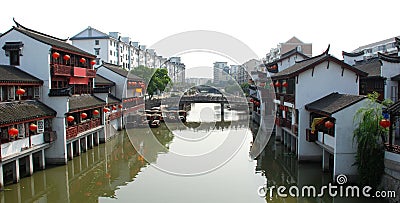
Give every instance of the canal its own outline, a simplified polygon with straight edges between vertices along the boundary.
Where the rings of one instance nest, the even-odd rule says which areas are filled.
[[[320,164],[314,163],[298,164],[295,155],[289,152],[279,143],[275,143],[273,137],[264,151],[259,155],[257,160],[252,160],[249,155],[252,144],[253,136],[258,129],[254,126],[250,127],[246,120],[248,116],[236,111],[225,111],[225,122],[220,122],[219,105],[209,104],[193,104],[187,118],[188,123],[184,125],[170,123],[154,129],[130,129],[123,131],[108,142],[92,149],[69,161],[67,165],[48,168],[43,171],[36,172],[33,176],[22,178],[19,183],[6,186],[6,190],[0,193],[0,202],[101,202],[144,202],[148,203],[157,202],[202,202],[249,202],[253,203],[262,202],[368,202],[367,199],[331,198],[326,195],[321,198],[297,198],[293,197],[281,198],[274,196],[259,197],[260,189],[268,180],[268,185],[283,186],[299,186],[312,185],[316,187],[327,185],[332,182],[331,173],[322,173]],[[219,159],[204,155],[217,152],[225,146],[224,156],[216,155]],[[193,158],[195,162],[186,159],[180,160],[176,155],[183,155],[187,157],[206,157],[206,160]],[[226,147],[226,143],[236,145],[232,148]],[[373,199],[369,202],[377,202],[382,200]]]

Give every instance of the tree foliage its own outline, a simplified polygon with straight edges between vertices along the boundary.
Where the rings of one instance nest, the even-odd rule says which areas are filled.
[[[354,118],[357,126],[353,134],[354,135],[353,140],[357,142],[357,151],[355,159],[359,175],[359,180],[360,184],[370,186],[375,188],[379,185],[382,175],[384,172],[384,136],[387,132],[387,129],[385,129],[379,125],[380,120],[383,119],[382,112],[382,108],[390,104],[390,101],[386,100],[381,103],[377,102],[378,94],[379,93],[368,94],[368,99],[367,106],[359,109]]]
[[[158,91],[163,92],[171,81],[170,76],[169,78],[167,69],[163,68],[152,69],[142,65],[132,70],[132,73],[144,79],[147,85],[147,93],[150,97],[151,100],[154,94],[154,93]]]

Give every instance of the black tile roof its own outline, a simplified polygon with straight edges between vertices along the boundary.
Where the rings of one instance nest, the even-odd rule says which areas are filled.
[[[16,67],[7,65],[0,65],[0,83],[32,83],[43,84],[43,81],[23,71]]]
[[[365,72],[355,68],[344,62],[328,54],[329,48],[328,46],[328,49],[323,53],[317,56],[300,61],[296,62],[293,66],[288,67],[288,68],[281,71],[272,76],[272,79],[277,79],[294,77],[303,72],[314,67],[319,64],[325,61],[332,61],[340,65],[345,68],[350,70],[362,76],[366,76],[368,74]]]
[[[359,56],[364,55],[364,51],[362,50],[363,51],[349,53],[349,52],[342,51],[342,55],[344,56],[355,57]]]
[[[106,104],[105,101],[102,100],[94,96],[90,95],[74,95],[69,98],[69,111],[75,111],[83,109],[98,107],[103,106]]]
[[[38,119],[46,117],[55,117],[57,112],[39,101],[35,100],[27,100],[25,101],[4,102],[0,103],[0,125],[9,124],[23,121],[27,120]]]
[[[121,103],[122,101],[116,97],[110,94],[107,96],[109,96],[108,99],[108,104],[110,104]]]
[[[13,21],[17,24],[12,29],[3,34],[4,35],[11,31],[11,30],[15,30],[32,38],[46,44],[62,49],[74,52],[95,58],[96,56],[80,49],[76,47],[71,44],[67,43],[67,39],[62,39],[51,36],[31,29],[25,27],[15,21]]]
[[[143,79],[131,73],[131,72],[124,69],[120,66],[119,66],[102,61],[102,66],[124,77],[134,81],[143,81]]]
[[[314,111],[322,114],[329,115],[329,116],[337,112],[362,100],[366,98],[366,96],[355,95],[341,94],[340,94],[336,92],[328,95],[311,103],[310,103],[305,106],[306,110],[310,111]]]
[[[396,55],[395,56],[391,55],[389,55],[383,54],[378,52],[378,56],[380,60],[382,60],[387,61],[393,63],[400,63],[400,57]]]
[[[381,75],[381,64],[378,57],[375,57],[370,59],[361,61],[357,61],[355,65],[353,66],[356,68],[367,73],[368,73],[368,77],[380,77]]]
[[[95,81],[95,85],[98,84],[111,86],[115,86],[115,83],[109,80],[98,74],[96,74],[96,76],[94,80]]]

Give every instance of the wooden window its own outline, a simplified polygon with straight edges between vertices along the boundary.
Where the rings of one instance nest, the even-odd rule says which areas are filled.
[[[25,138],[25,128],[24,124],[19,124],[17,125],[18,133],[18,138]]]
[[[38,87],[34,87],[34,98],[40,98],[40,88]]]
[[[20,64],[20,51],[12,50],[14,51],[10,51],[9,54],[10,61],[10,65],[14,65],[19,66]]]
[[[6,88],[8,89],[8,95],[7,99],[10,100],[15,100],[15,87],[14,86],[10,86]]]

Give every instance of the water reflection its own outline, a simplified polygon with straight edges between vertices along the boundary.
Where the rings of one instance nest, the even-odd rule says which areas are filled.
[[[115,137],[105,144],[99,146],[84,153],[70,161],[67,165],[50,168],[36,173],[33,176],[21,179],[20,183],[7,186],[4,192],[0,193],[0,202],[81,202],[85,199],[85,202],[98,202],[99,197],[103,197],[116,198],[115,191],[121,187],[133,181],[143,168],[147,167],[148,163],[146,161],[133,147],[127,135],[123,134]],[[161,143],[166,144],[173,139],[166,133],[159,133],[157,137]],[[147,157],[154,156],[154,161],[158,153],[154,152],[152,155],[146,154]],[[146,145],[142,148],[144,152],[151,152],[151,150],[146,150]],[[140,139],[135,140],[140,142]]]
[[[0,193],[0,202],[105,202],[191,202],[252,202],[330,202],[382,202],[382,199],[357,199],[331,198],[326,196],[322,198],[297,198],[293,197],[281,198],[276,196],[259,197],[257,191],[267,180],[269,186],[296,186],[312,185],[318,187],[326,185],[332,181],[331,174],[322,172],[320,163],[312,163],[298,164],[295,155],[285,149],[281,144],[276,143],[272,137],[266,149],[254,160],[248,157],[252,146],[257,148],[257,143],[253,143],[253,138],[258,129],[253,125],[253,132],[247,127],[247,123],[232,121],[228,119],[224,122],[215,121],[199,123],[192,117],[192,122],[182,125],[173,125],[152,129],[147,128],[137,129],[132,133],[117,135],[108,142],[86,152],[75,158],[66,165],[50,168],[43,171],[36,172],[33,176],[21,179],[20,183],[6,186],[6,191]],[[167,162],[173,164],[171,158],[170,151],[190,152],[203,151],[213,145],[209,143],[201,145],[191,146],[174,135],[195,133],[191,136],[205,132],[209,133],[212,142],[216,143],[228,129],[237,132],[234,136],[244,136],[244,143],[235,156],[223,166],[214,171],[200,176],[184,177],[167,174],[152,167],[149,163]],[[149,140],[155,138],[162,145],[154,145]],[[263,136],[264,131],[257,134]],[[138,147],[134,149],[133,144]]]

